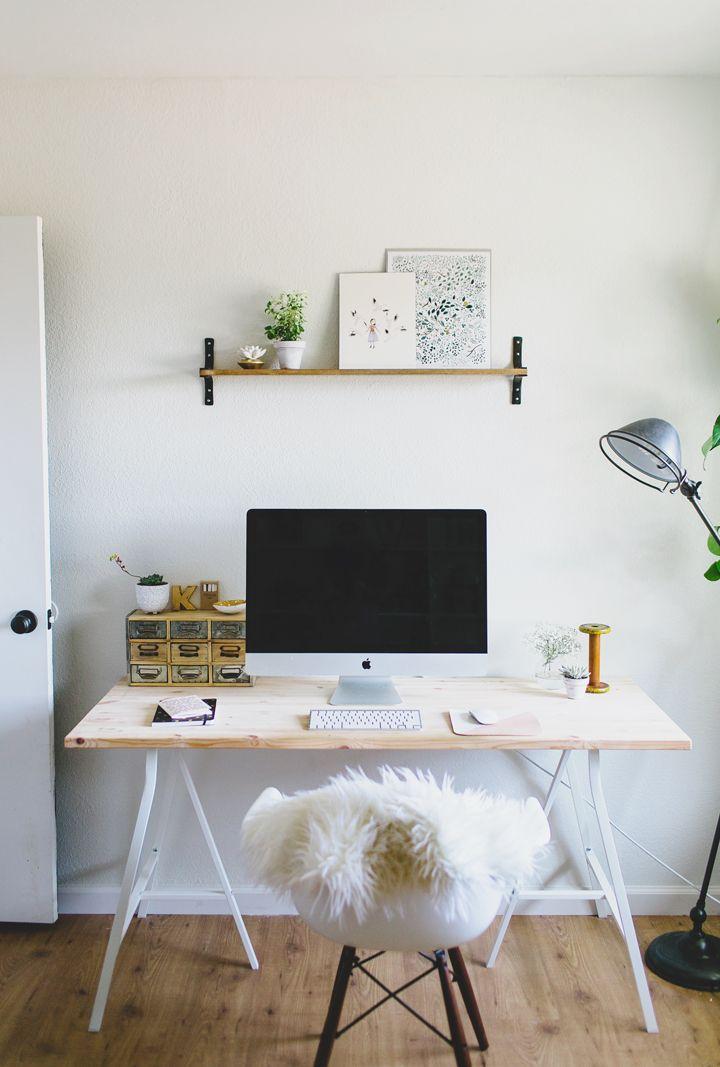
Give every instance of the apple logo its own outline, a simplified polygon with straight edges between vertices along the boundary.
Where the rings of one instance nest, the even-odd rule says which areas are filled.
[[[368,658],[362,661],[362,669],[367,670],[371,669],[371,662],[369,658]]]

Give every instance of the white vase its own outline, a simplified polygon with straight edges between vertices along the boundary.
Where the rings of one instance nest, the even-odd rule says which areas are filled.
[[[302,341],[275,341],[274,347],[281,369],[299,369],[301,365],[306,342]]]
[[[535,681],[545,689],[550,690],[560,690],[562,687],[562,679],[558,669],[550,667],[551,668],[542,667],[534,674]]]
[[[563,680],[567,697],[574,700],[581,699],[585,697],[588,683],[588,678],[570,678],[564,677]]]
[[[169,583],[165,583],[156,585],[142,585],[138,583],[135,587],[138,608],[142,611],[153,614],[161,612],[167,607],[169,599]]]

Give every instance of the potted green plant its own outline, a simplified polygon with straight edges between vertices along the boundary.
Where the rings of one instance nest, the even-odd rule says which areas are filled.
[[[118,553],[114,553],[109,557],[110,561],[115,562],[124,573],[137,579],[136,587],[136,598],[138,608],[147,613],[159,613],[167,607],[169,600],[169,585],[161,574],[155,573],[144,576],[138,576],[129,572]]]
[[[575,664],[561,666],[561,672],[565,688],[566,694],[570,699],[582,699],[586,694],[589,676],[589,670],[583,665]]]
[[[265,326],[265,335],[273,342],[280,366],[285,369],[300,369],[306,343],[301,338],[305,328],[305,311],[307,299],[306,294],[299,292],[281,293],[276,299],[268,300],[264,312],[272,321]]]

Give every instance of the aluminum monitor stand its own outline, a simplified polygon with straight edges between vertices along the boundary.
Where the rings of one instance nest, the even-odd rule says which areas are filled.
[[[331,705],[389,706],[402,704],[402,699],[389,676],[384,676],[340,675],[338,684],[329,701]]]

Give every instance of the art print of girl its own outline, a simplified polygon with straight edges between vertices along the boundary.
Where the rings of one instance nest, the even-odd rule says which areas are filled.
[[[371,318],[368,327],[368,331],[367,338],[370,349],[374,349],[376,344],[380,341],[380,337],[375,318]]]

